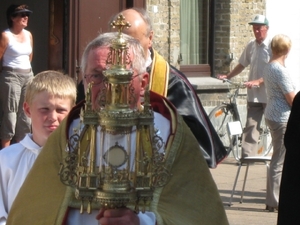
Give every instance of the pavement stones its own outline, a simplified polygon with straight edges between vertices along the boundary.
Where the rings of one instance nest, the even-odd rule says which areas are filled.
[[[210,169],[212,175],[219,190],[230,225],[276,225],[278,212],[270,212],[266,210],[265,200],[266,196],[266,167],[264,163],[256,163],[253,165],[249,166],[248,176],[246,183],[245,191],[242,204],[240,203],[242,187],[246,168],[246,166],[242,166],[240,173],[235,192],[232,200],[232,204],[230,207],[229,204],[230,198],[234,182],[238,167],[235,158],[229,157],[219,164],[216,169]]]

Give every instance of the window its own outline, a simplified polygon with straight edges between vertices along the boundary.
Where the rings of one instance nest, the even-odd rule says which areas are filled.
[[[184,65],[207,64],[209,60],[208,58],[209,54],[209,0],[180,0],[180,29],[181,47],[180,45],[182,59],[181,64]]]

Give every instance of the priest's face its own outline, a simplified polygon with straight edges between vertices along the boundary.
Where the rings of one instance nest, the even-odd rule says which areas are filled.
[[[89,83],[93,82],[91,93],[91,100],[93,109],[98,109],[99,107],[97,100],[98,96],[100,92],[104,87],[103,79],[104,79],[103,71],[106,70],[106,62],[110,49],[106,46],[102,46],[95,49],[93,49],[89,52],[87,60],[87,64],[84,76],[84,86],[86,91]],[[143,95],[144,91],[144,87],[148,84],[148,73],[142,74],[138,74],[134,72],[132,81],[132,85],[134,89],[134,94],[139,104],[140,95]],[[129,48],[129,54],[132,61],[134,58],[133,53]]]

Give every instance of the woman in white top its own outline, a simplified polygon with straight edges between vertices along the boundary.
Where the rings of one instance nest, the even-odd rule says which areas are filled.
[[[23,139],[26,133],[30,133],[30,119],[27,118],[23,110],[23,105],[26,86],[28,81],[33,75],[31,67],[33,42],[32,34],[23,28],[27,27],[29,15],[33,12],[28,9],[28,6],[23,4],[21,5],[12,4],[7,9],[6,13],[8,28],[1,33],[0,42],[0,101],[1,113],[0,111],[1,119],[0,137],[2,148],[9,146],[13,137],[16,142],[18,142]]]
[[[266,203],[268,211],[274,211],[278,209],[279,192],[283,165],[286,151],[284,144],[284,137],[292,103],[295,96],[295,87],[287,69],[285,66],[285,60],[291,48],[291,39],[285,35],[279,34],[272,39],[271,46],[273,56],[270,61],[265,67],[263,75],[267,93],[267,105],[265,111],[266,122],[270,129],[272,138],[273,149],[273,153],[270,165],[267,181],[267,192]]]

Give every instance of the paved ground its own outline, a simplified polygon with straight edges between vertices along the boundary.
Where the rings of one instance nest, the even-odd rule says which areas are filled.
[[[246,166],[242,166],[231,207],[229,206],[229,202],[234,182],[238,167],[234,158],[227,158],[215,169],[211,169],[212,175],[218,187],[226,212],[230,225],[276,225],[277,217],[277,213],[265,211],[266,182],[266,166],[262,163],[257,163],[249,167],[248,176],[246,184],[245,192],[242,205],[240,202],[242,188]]]

